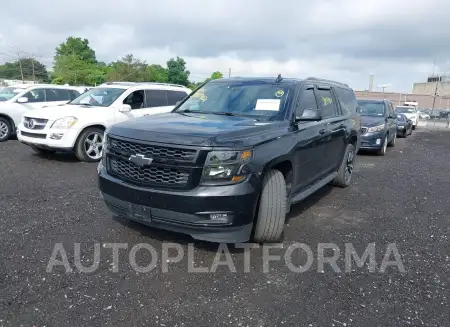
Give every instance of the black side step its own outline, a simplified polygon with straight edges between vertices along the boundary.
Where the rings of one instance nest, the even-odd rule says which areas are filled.
[[[318,190],[326,185],[335,179],[335,177],[339,174],[336,172],[332,172],[334,173],[331,173],[325,177],[319,180],[299,193],[293,196],[291,200],[291,204],[294,204],[299,202],[303,200],[307,197],[314,193]]]

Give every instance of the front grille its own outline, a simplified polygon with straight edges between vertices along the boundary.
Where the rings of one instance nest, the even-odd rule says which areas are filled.
[[[361,135],[363,135],[367,133],[368,129],[367,127],[362,127],[361,130]]]
[[[24,121],[23,124],[25,128],[36,130],[43,130],[45,127],[48,121],[47,119],[43,119],[28,117],[24,117]],[[29,123],[32,122],[32,124]]]
[[[33,138],[46,139],[46,134],[29,133],[27,132],[21,131],[21,135],[27,137]]]
[[[152,143],[138,143],[134,141],[108,136],[107,143],[108,143],[106,155],[108,172],[113,176],[129,183],[145,187],[168,189],[190,189],[195,187],[199,184],[205,158],[205,154],[199,150],[185,147],[180,147],[151,144]],[[151,164],[142,167],[129,160],[132,155],[141,155],[153,159]]]
[[[110,158],[109,160],[110,170],[113,174],[131,182],[143,185],[166,186],[174,186],[183,187],[188,184],[190,175],[189,171],[184,171],[176,167],[166,167],[150,166],[140,167],[131,162],[116,158]]]
[[[121,140],[114,138],[109,138],[110,146],[112,149],[124,152],[128,154],[141,154],[154,159],[155,160],[169,161],[186,162],[193,162],[196,158],[197,150],[160,146],[150,145],[139,143],[137,143]]]

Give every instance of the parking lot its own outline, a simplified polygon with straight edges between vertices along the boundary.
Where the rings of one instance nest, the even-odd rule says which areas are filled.
[[[138,273],[131,268],[127,258],[130,248],[139,243],[149,243],[160,253],[163,241],[180,243],[187,254],[189,243],[194,243],[194,261],[196,266],[211,266],[217,251],[216,244],[195,242],[187,236],[150,229],[137,224],[111,218],[106,212],[96,184],[96,164],[82,163],[67,155],[38,156],[15,140],[0,144],[0,326],[220,326],[448,326],[450,285],[450,205],[450,131],[420,128],[406,139],[398,139],[395,148],[389,148],[386,156],[359,155],[352,187],[344,189],[327,187],[292,209],[285,229],[284,246],[296,242],[307,243],[315,253],[318,243],[336,243],[343,254],[346,243],[352,243],[360,256],[369,243],[375,242],[379,265],[389,243],[396,243],[406,272],[401,274],[396,267],[389,267],[386,273],[368,271],[367,265],[345,274],[342,255],[338,261],[341,272],[326,268],[324,272],[316,270],[316,259],[311,269],[303,273],[289,271],[283,260],[270,262],[270,272],[263,272],[261,248],[251,250],[251,270],[245,273],[243,251],[230,246],[236,273],[220,266],[215,273],[188,273],[188,258],[169,265],[168,273],[161,270],[161,262],[149,273]],[[100,267],[92,273],[78,272],[66,273],[62,267],[55,268],[51,274],[46,269],[55,244],[62,242],[73,267],[74,243],[81,243],[82,262],[87,266],[92,259],[94,243],[128,243],[128,251],[121,251],[118,272],[113,272],[111,266],[111,249],[102,249]],[[140,253],[136,258],[144,267],[150,260],[149,255]],[[283,253],[281,249],[272,249],[271,253]]]

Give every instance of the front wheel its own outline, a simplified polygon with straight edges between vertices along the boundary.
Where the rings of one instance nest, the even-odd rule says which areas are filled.
[[[7,141],[10,137],[12,133],[12,126],[10,122],[5,118],[0,117],[0,142]]]
[[[102,157],[103,145],[104,132],[102,129],[94,127],[89,127],[82,132],[79,136],[75,146],[75,154],[77,158],[81,161],[86,162],[95,162],[99,161]]]
[[[388,142],[388,138],[387,135],[386,135],[382,145],[382,148],[378,150],[377,154],[381,156],[384,156],[386,154]]]
[[[396,131],[395,134],[396,135],[394,135],[392,140],[388,143],[388,146],[393,147],[395,147],[397,135]]]
[[[256,224],[253,236],[253,240],[260,243],[269,242],[275,242],[280,240],[282,235],[286,216],[286,208],[287,204],[286,197],[287,196],[286,183],[283,174],[277,170],[271,170],[263,177],[262,190],[260,198],[258,211],[256,219]]]

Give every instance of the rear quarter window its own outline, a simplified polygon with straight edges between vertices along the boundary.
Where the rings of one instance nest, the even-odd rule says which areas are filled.
[[[342,113],[345,115],[346,114],[350,114],[357,113],[358,105],[356,98],[353,91],[354,90],[341,88],[339,87],[335,87],[335,91],[342,109]]]

